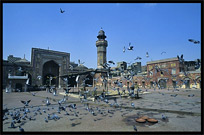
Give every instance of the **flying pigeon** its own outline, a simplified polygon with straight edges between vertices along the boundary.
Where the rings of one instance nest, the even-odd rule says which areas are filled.
[[[81,65],[85,63],[86,62],[81,62],[79,58],[78,60],[78,64]]]
[[[165,53],[166,53],[164,50],[161,54],[161,55]]]
[[[188,39],[189,42],[193,42],[195,44],[199,44],[201,42],[196,40],[190,39]]]
[[[199,41],[194,41],[193,43],[195,44],[199,44],[201,42]]]
[[[28,105],[31,100],[27,100],[29,101],[21,101],[21,104],[22,102],[25,106],[29,106]]]
[[[124,45],[123,52],[124,54],[125,52],[125,47]]]
[[[29,85],[29,77],[26,82],[26,85]]]
[[[60,7],[60,12],[63,13],[66,11],[64,9],[63,11]]]
[[[196,40],[190,39],[187,40],[190,42],[194,42]]]
[[[146,56],[148,59],[149,55],[148,52],[146,52]]]
[[[129,43],[128,51],[129,50],[133,50],[133,47],[135,46],[131,46],[131,43]]]
[[[137,59],[141,60],[142,58],[138,56],[137,57],[135,60],[139,60]]]
[[[184,62],[183,55],[183,53],[180,58],[178,54],[177,57],[180,63]]]
[[[116,64],[112,61],[108,61],[108,63],[110,63],[114,65]]]

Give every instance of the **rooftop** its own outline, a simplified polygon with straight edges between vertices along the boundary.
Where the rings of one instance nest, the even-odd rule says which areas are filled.
[[[151,64],[164,62],[173,61],[177,61],[179,59],[176,57],[172,58],[164,59],[160,60],[152,61],[147,62],[147,64]]]

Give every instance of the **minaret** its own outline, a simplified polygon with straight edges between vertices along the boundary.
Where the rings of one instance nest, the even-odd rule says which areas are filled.
[[[107,41],[104,39],[106,38],[105,33],[102,29],[101,27],[101,31],[100,29],[99,33],[97,37],[99,39],[96,41],[97,53],[97,67],[98,69],[102,69],[105,67],[101,66],[105,63],[106,63],[106,48],[108,45]]]

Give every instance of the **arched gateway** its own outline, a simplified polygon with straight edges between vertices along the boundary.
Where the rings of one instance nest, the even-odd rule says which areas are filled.
[[[62,80],[59,76],[62,76],[67,74],[69,68],[70,60],[70,55],[69,53],[61,52],[50,50],[36,48],[32,48],[31,65],[32,63],[33,69],[33,74],[32,79],[33,85],[37,85],[40,86],[44,85],[48,82],[48,78],[50,77],[54,77],[53,78],[51,82],[52,85],[55,85],[59,87],[64,86],[64,84]],[[38,76],[40,76],[43,78],[39,79],[38,80]]]

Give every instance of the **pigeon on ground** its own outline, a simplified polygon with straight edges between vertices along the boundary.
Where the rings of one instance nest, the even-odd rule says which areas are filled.
[[[137,128],[135,124],[133,127],[136,132],[137,132]]]
[[[24,132],[24,129],[20,126],[19,125],[19,130],[20,132]]]
[[[48,97],[46,99],[46,104],[47,106],[51,104],[50,103]]]
[[[46,117],[44,118],[46,119],[44,119],[47,124],[48,122],[48,121]]]
[[[162,114],[162,119],[165,120],[168,118],[166,116]]]

